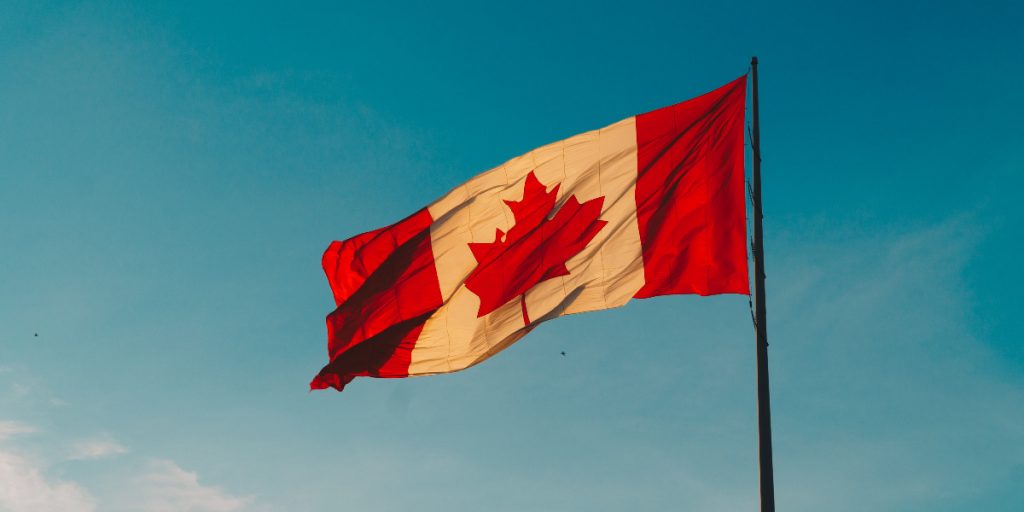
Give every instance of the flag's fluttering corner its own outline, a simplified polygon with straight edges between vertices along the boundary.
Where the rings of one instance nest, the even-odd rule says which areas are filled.
[[[477,364],[511,345],[540,323],[563,315],[617,307],[632,299],[671,294],[748,294],[743,156],[746,76],[707,94],[544,146],[473,178],[425,208],[395,224],[329,245],[322,262],[338,308],[327,316],[329,362],[311,382],[313,390],[331,387],[340,390],[356,376],[399,377],[453,372]]]

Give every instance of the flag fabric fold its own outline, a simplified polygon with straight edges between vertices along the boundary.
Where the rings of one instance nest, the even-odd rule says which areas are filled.
[[[704,95],[538,148],[473,178],[425,208],[395,224],[329,245],[322,261],[337,307],[327,318],[329,364],[312,380],[311,389],[342,388],[357,376],[398,377],[454,372],[472,366],[503,350],[543,322],[563,315],[618,307],[633,299],[672,294],[748,294],[743,155],[746,76]]]

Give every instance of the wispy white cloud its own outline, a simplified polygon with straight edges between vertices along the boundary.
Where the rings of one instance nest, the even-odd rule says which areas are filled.
[[[0,421],[0,441],[4,441],[18,435],[33,433],[37,431],[35,427],[21,422],[13,421]]]
[[[16,383],[11,384],[11,392],[13,396],[17,398],[21,398],[26,396],[32,391],[30,386],[20,383]]]
[[[18,421],[0,420],[0,442],[5,442],[0,452],[0,512],[92,512],[98,506],[104,510],[140,512],[237,512],[253,509],[253,498],[234,495],[219,487],[200,483],[198,473],[183,469],[171,460],[155,460],[148,462],[140,472],[136,462],[127,459],[128,466],[121,465],[112,475],[121,474],[126,469],[137,477],[116,478],[122,482],[95,495],[79,482],[65,478],[56,478],[47,474],[47,467],[55,461],[15,439],[19,436],[38,432],[37,427]],[[72,444],[71,450],[64,460],[89,460],[105,458],[128,453],[129,448],[108,437],[80,441]]]
[[[243,510],[251,502],[251,498],[232,495],[218,487],[201,484],[197,473],[184,470],[171,460],[155,460],[150,462],[147,472],[138,479],[138,487],[141,494],[138,508],[146,512],[230,512]]]
[[[93,497],[77,483],[49,478],[44,475],[43,466],[41,461],[5,449],[0,451],[0,510],[7,512],[90,512],[95,509]],[[17,436],[38,432],[38,428],[22,422],[5,420],[0,422],[0,441],[10,441]]]
[[[98,459],[123,454],[128,452],[127,448],[121,444],[111,439],[94,439],[75,443],[72,448],[72,453],[67,457],[71,460],[79,460]]]
[[[15,512],[92,512],[95,508],[94,498],[77,483],[46,477],[37,463],[20,455],[0,450],[0,510]]]

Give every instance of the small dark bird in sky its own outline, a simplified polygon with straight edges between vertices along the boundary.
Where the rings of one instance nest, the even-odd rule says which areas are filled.
[[[562,351],[561,354],[562,356],[566,356],[566,352]]]
[[[38,333],[34,333],[34,337],[38,337]]]

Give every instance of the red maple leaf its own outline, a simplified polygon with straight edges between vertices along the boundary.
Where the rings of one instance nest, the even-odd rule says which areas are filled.
[[[551,219],[546,218],[554,210],[559,184],[548,192],[532,171],[527,177],[522,201],[504,201],[514,214],[515,224],[506,234],[497,228],[494,241],[489,243],[470,243],[469,246],[478,264],[465,281],[466,287],[480,298],[478,317],[486,315],[524,293],[538,283],[552,278],[570,274],[564,263],[583,249],[608,222],[599,219],[604,198],[600,197],[581,203],[572,195]],[[525,323],[530,323],[524,300],[520,299]]]

